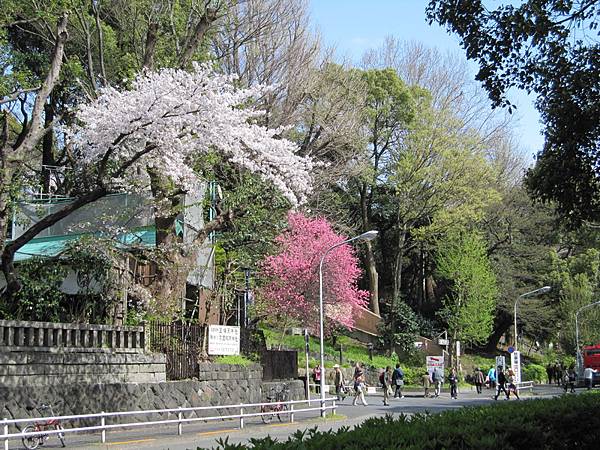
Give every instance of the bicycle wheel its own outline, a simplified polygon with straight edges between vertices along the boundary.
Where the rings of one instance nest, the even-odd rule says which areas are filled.
[[[40,444],[43,438],[40,436],[24,436],[22,439],[23,446],[28,449],[32,450],[37,448]],[[35,426],[29,425],[23,429],[22,433],[29,433],[39,431]]]
[[[273,419],[274,414],[270,414],[273,410],[271,406],[262,406],[261,408],[261,412],[264,413],[270,413],[268,414],[262,414],[261,417],[262,421],[266,424],[271,423]]]
[[[280,411],[277,415],[280,422],[284,422],[284,420],[289,420],[289,414],[285,412],[288,411],[288,405],[286,404],[282,404],[281,403],[279,412]]]
[[[58,432],[57,436],[61,443],[62,447],[66,447],[65,442],[65,433],[63,432],[59,433]],[[64,430],[64,429],[61,424],[57,424],[56,427],[57,430]]]

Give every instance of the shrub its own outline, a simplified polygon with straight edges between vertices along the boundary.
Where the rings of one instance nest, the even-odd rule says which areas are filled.
[[[233,365],[239,365],[245,367],[252,364],[252,360],[248,358],[241,355],[227,355],[225,356],[220,356],[215,359],[215,363]]]
[[[393,448],[434,449],[470,448],[475,449],[538,449],[597,448],[597,435],[595,431],[600,429],[600,417],[597,413],[600,403],[600,395],[596,392],[573,396],[564,396],[551,399],[540,399],[517,402],[498,403],[479,407],[467,407],[434,415],[426,414],[416,414],[410,418],[404,415],[395,418],[391,415],[369,419],[353,429],[345,427],[335,431],[299,430],[284,442],[278,442],[269,436],[262,439],[252,439],[250,446],[219,440],[219,448],[226,450],[251,448],[255,450],[278,449],[300,450],[359,449],[389,449]]]
[[[522,370],[523,376],[523,380],[526,381],[544,382],[547,378],[547,374],[545,369],[543,366],[535,364],[530,364],[523,367]]]

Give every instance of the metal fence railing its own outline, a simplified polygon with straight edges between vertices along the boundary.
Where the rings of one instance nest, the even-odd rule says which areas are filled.
[[[122,428],[147,427],[159,425],[177,425],[177,435],[183,435],[183,424],[202,421],[207,422],[228,419],[238,419],[240,429],[244,429],[244,419],[269,415],[288,416],[289,422],[294,422],[294,414],[302,412],[317,411],[324,417],[329,409],[335,413],[336,407],[336,397],[325,398],[325,403],[321,405],[318,399],[311,402],[319,406],[295,408],[299,405],[310,403],[306,400],[302,400],[214,406],[189,407],[136,411],[114,412],[104,412],[93,414],[72,415],[18,419],[3,419],[0,440],[4,442],[4,449],[9,450],[9,440],[20,440],[26,437],[60,434],[100,432],[100,439],[102,443],[106,443],[107,431]],[[82,420],[98,419],[99,425],[30,432],[10,431],[11,427],[15,428],[19,425],[25,425],[56,420],[63,425],[69,421]],[[157,420],[137,421],[109,424],[107,420],[118,417],[158,415],[156,414],[176,414],[176,418]],[[185,417],[193,412],[208,411],[213,410],[229,410],[232,414],[196,417]],[[288,409],[274,408],[265,411],[263,407],[269,407],[275,405],[286,405]],[[249,412],[257,408],[258,412]]]

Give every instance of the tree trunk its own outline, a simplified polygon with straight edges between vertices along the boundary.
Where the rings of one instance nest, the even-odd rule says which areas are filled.
[[[42,142],[42,185],[43,193],[50,194],[52,173],[47,166],[52,166],[56,165],[54,151],[54,135],[52,131],[45,133]],[[45,104],[44,110],[45,112],[45,128],[49,127],[52,123],[54,119],[54,106],[53,97],[51,95],[49,103]]]
[[[501,336],[509,330],[513,323],[512,316],[505,311],[499,311],[498,315],[494,323],[494,327],[493,332],[488,339],[487,343],[485,345],[484,350],[489,353],[492,353],[496,351]]]
[[[380,316],[378,288],[378,276],[375,257],[371,241],[366,243],[366,269],[369,279],[370,300],[370,304],[372,312]],[[361,187],[360,198],[362,228],[364,232],[369,231],[371,226],[368,203],[367,187],[366,183]]]

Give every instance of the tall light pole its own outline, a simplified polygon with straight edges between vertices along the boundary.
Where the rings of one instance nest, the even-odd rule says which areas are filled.
[[[323,294],[323,264],[325,259],[330,252],[336,248],[354,241],[370,241],[376,238],[378,234],[378,231],[372,230],[334,245],[327,249],[320,259],[319,270],[319,309],[320,331],[320,368],[321,372],[320,383],[321,405],[321,416],[325,417],[325,390],[324,392],[325,380],[324,353],[324,317]]]
[[[515,300],[514,307],[514,347],[517,351],[517,340],[518,342],[517,334],[518,336],[517,329],[517,306],[520,299],[523,298],[541,295],[550,291],[552,287],[548,286],[544,286],[544,287],[525,293],[521,295]]]
[[[594,306],[600,305],[600,301],[598,301],[593,303],[586,305],[580,308],[576,311],[575,318],[576,338],[577,372],[580,377],[581,375],[581,371],[582,367],[581,360],[581,353],[579,345],[579,336],[578,321],[578,317],[579,313],[586,309],[590,308]]]

